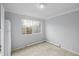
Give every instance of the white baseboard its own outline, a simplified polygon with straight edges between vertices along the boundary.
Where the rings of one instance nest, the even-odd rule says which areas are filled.
[[[64,47],[59,44],[55,43],[52,42],[47,40],[46,42],[50,43],[56,46],[66,50],[71,52],[72,53],[77,54],[75,55],[79,55],[79,53],[71,50]]]
[[[42,41],[31,42],[33,43],[26,45],[29,46],[33,45],[44,42],[46,40],[40,40]]]
[[[14,51],[22,49],[27,47],[30,46],[40,43],[44,42],[45,41],[54,45],[60,48],[60,44],[55,43],[47,40],[39,40],[41,41],[33,42],[32,43],[20,48],[12,49],[12,51]],[[65,48],[61,46],[61,48],[71,52],[72,53],[79,55],[79,53],[76,52],[69,49]]]
[[[29,46],[30,46],[40,43],[44,42],[46,40],[41,40],[39,41],[33,42],[23,47],[19,48],[12,49],[12,52],[18,50],[25,48]]]
[[[60,47],[60,44],[53,42],[46,40],[46,42],[50,43],[58,47]]]
[[[79,53],[66,48],[62,46],[61,48],[71,52],[72,53],[77,54],[75,55],[79,55]]]

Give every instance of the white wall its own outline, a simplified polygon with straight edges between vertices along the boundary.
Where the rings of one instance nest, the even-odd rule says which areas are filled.
[[[1,28],[0,30],[0,46],[1,44]]]
[[[1,3],[0,5],[0,30],[1,28]]]
[[[48,41],[54,43],[52,44],[57,44],[57,45],[61,44],[61,47],[65,48],[69,50],[74,51],[79,53],[79,11],[75,11],[77,12],[74,12],[60,16],[55,17],[47,20],[46,23],[46,37]]]
[[[1,28],[0,30],[0,46],[1,44]]]
[[[5,15],[5,19],[6,19],[10,20],[11,24],[11,34],[12,38],[11,36],[12,42],[12,47],[13,49],[17,48],[21,48],[26,46],[27,45],[33,43],[31,42],[43,41],[44,39],[44,22],[42,20],[35,18],[26,16],[20,15],[14,13],[6,12]],[[34,19],[41,21],[43,26],[42,28],[42,32],[38,34],[28,35],[23,35],[21,31],[23,30],[21,30],[22,26],[22,19],[31,19],[36,20]]]
[[[1,3],[0,5],[0,46],[1,44]]]
[[[4,36],[5,38],[4,33],[4,22],[5,18],[4,20],[5,16],[5,13],[4,15],[5,11],[3,5],[1,3],[1,55],[4,55],[2,56],[6,55],[5,52],[6,54],[6,50],[5,46],[7,46],[3,43],[5,43],[5,39]]]

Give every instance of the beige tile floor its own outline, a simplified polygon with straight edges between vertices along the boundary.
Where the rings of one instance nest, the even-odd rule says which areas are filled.
[[[49,43],[45,42],[39,44],[33,45],[29,47],[23,48],[25,49],[18,50],[12,53],[12,56],[77,56],[77,55],[68,51],[61,48],[59,48]]]

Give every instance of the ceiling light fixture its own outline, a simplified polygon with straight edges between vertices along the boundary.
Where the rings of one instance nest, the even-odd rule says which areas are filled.
[[[45,7],[44,3],[40,3],[40,8],[44,8]]]

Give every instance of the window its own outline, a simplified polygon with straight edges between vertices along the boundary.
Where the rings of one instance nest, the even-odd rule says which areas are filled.
[[[23,27],[22,28],[22,32],[23,34],[27,34],[38,33],[41,31],[41,25],[40,21],[30,20],[24,20],[26,19],[22,20]]]

